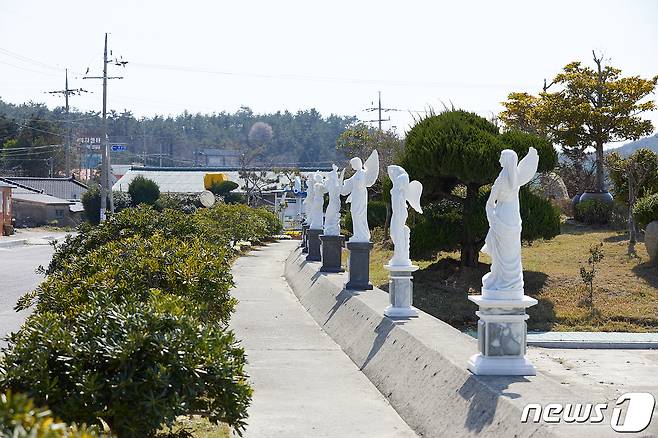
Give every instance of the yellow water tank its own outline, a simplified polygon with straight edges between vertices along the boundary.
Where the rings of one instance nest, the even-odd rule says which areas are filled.
[[[205,189],[209,189],[214,183],[220,183],[218,182],[228,181],[229,179],[225,174],[221,173],[207,173],[204,177],[204,185]]]

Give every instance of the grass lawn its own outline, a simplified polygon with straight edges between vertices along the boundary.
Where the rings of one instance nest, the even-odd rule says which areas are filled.
[[[188,416],[182,416],[178,418],[171,434],[165,428],[156,436],[164,438],[171,438],[175,437],[182,438],[229,438],[231,435],[231,431],[228,425],[224,423],[216,425],[212,424],[208,420],[198,416],[186,417]]]
[[[623,232],[586,227],[565,223],[562,227],[562,234],[551,240],[534,242],[523,246],[522,255],[526,293],[539,300],[539,304],[529,309],[528,329],[568,331],[605,331],[658,332],[658,267],[651,265],[643,243],[636,244],[637,257],[627,256],[628,241]],[[460,329],[474,328],[476,324],[476,306],[467,300],[467,294],[480,294],[481,278],[488,271],[490,258],[481,252],[479,268],[460,268],[458,252],[440,252],[435,259],[414,261],[421,269],[414,274],[414,306],[447,322]],[[579,274],[580,262],[587,263],[589,246],[602,242],[604,255],[594,281],[594,303],[591,309],[585,299],[588,294]],[[371,257],[371,282],[383,289],[388,290],[388,273],[383,267],[392,255],[392,251],[377,243]]]

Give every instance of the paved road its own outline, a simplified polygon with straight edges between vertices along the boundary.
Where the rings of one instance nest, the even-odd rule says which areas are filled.
[[[246,349],[249,362],[248,369],[254,389],[254,397],[249,413],[246,437],[357,437],[400,438],[416,436],[382,395],[340,348],[315,322],[299,302],[283,277],[284,261],[298,241],[285,241],[254,250],[248,255],[237,260],[232,270],[237,284],[232,292],[240,302],[230,324]]]
[[[33,289],[43,280],[44,276],[36,274],[35,269],[41,265],[45,266],[49,263],[54,249],[49,244],[44,245],[27,245],[4,249],[0,249],[0,337],[4,338],[7,334],[18,329],[29,314],[29,310],[18,313],[12,309],[20,296]],[[7,345],[4,341],[0,339],[0,345]]]

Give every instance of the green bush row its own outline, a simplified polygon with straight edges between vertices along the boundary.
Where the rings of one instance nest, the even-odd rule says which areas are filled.
[[[60,269],[65,262],[80,258],[93,249],[115,240],[136,236],[148,237],[158,232],[166,238],[173,238],[183,240],[196,237],[224,247],[241,240],[252,241],[261,241],[281,231],[281,223],[275,214],[265,209],[254,209],[242,204],[232,205],[220,203],[209,209],[200,209],[192,214],[186,214],[182,211],[169,209],[159,212],[148,206],[144,205],[112,215],[100,225],[82,224],[78,229],[78,234],[73,237],[69,236],[58,246],[45,273],[50,274]]]
[[[34,312],[19,331],[10,336],[0,363],[0,389],[23,393],[42,406],[48,405],[55,415],[67,422],[101,427],[106,423],[118,437],[150,437],[162,426],[171,426],[179,415],[201,414],[213,422],[224,421],[239,432],[244,429],[251,392],[244,369],[244,352],[226,327],[236,302],[228,295],[232,283],[230,261],[235,254],[231,244],[238,240],[261,240],[280,231],[278,217],[266,210],[221,203],[210,209],[201,209],[191,214],[173,210],[158,211],[147,206],[123,210],[97,226],[82,225],[77,235],[56,246],[55,256],[47,271],[50,275],[37,289],[18,300],[18,310],[34,306]]]

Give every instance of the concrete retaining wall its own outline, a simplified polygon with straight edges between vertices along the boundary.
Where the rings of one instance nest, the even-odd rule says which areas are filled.
[[[405,421],[421,436],[434,437],[479,436],[512,437],[538,437],[611,435],[610,425],[570,425],[550,426],[546,423],[522,424],[520,420],[523,407],[526,403],[575,402],[580,397],[564,388],[557,382],[540,375],[533,377],[496,377],[473,376],[466,368],[467,359],[477,352],[476,341],[445,323],[423,312],[413,320],[396,322],[382,315],[388,303],[388,294],[380,289],[356,293],[345,291],[342,286],[347,280],[347,274],[327,274],[319,272],[320,263],[305,262],[305,256],[296,250],[286,259],[285,276],[300,301],[321,327],[327,332],[388,400]]]

